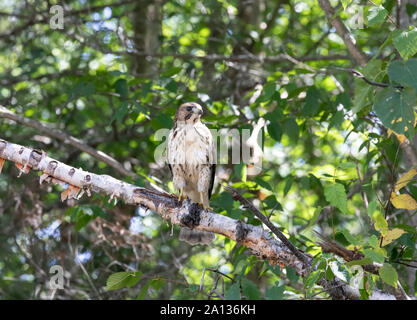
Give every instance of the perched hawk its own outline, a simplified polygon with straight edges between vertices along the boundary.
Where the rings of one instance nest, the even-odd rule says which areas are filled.
[[[211,132],[204,124],[200,122],[200,118],[203,112],[201,106],[196,103],[185,103],[180,106],[177,111],[175,116],[173,128],[170,130],[167,142],[167,157],[169,166],[173,176],[173,184],[180,192],[179,199],[180,201],[187,198],[191,201],[202,205],[204,209],[209,208],[209,201],[212,191],[215,175],[215,159],[216,151]],[[214,238],[214,234],[209,232],[194,230],[183,227],[180,232],[180,239],[192,244],[202,243],[207,244],[211,242]]]

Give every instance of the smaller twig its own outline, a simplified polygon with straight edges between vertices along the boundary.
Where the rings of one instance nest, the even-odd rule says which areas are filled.
[[[234,198],[240,202],[260,219],[262,223],[263,223],[276,235],[299,260],[303,262],[304,265],[308,270],[311,266],[309,261],[305,255],[291,243],[281,231],[263,214],[248,200],[241,195],[238,191],[231,187],[223,184],[226,190],[234,196]]]
[[[391,261],[394,263],[403,265],[408,267],[417,269],[417,266],[409,264],[399,261]]]
[[[78,258],[78,247],[76,247],[74,255],[82,271],[85,275],[90,285],[96,294],[99,299],[102,300],[102,297],[98,289],[97,289],[88,273],[83,264]]]
[[[355,69],[349,68],[338,67],[334,66],[330,66],[329,69],[333,69],[337,70],[344,71],[352,73],[352,75],[363,80],[367,83],[371,85],[385,88],[387,87],[391,87],[402,90],[404,87],[400,85],[393,85],[385,83],[377,82],[370,80],[363,75],[362,73]]]
[[[203,288],[204,277],[205,275],[206,268],[204,268],[203,271],[200,284],[199,291],[201,292]]]
[[[205,270],[208,270],[219,274],[223,276],[228,278],[229,279],[233,282],[234,282],[234,279],[231,277],[223,273],[218,270],[209,268],[205,268]]]

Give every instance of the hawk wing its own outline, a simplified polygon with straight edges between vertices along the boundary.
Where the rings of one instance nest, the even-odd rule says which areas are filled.
[[[212,192],[214,184],[215,175],[216,167],[216,150],[212,135],[209,129],[202,123],[200,123],[195,126],[195,129],[199,136],[200,140],[199,149],[202,150],[203,156],[205,159],[205,164],[209,165],[210,171],[209,179],[208,188],[208,199],[210,199]]]
[[[216,165],[217,164],[212,164],[210,168],[211,172],[210,177],[210,182],[208,192],[208,198],[210,199],[211,197],[214,184],[215,177]]]

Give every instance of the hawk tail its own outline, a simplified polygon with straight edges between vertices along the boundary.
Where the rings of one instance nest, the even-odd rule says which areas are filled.
[[[197,230],[192,230],[186,227],[182,227],[180,230],[179,239],[188,243],[192,245],[200,244],[204,244],[208,245],[209,244],[213,241],[215,237],[214,233],[210,232],[203,231]]]

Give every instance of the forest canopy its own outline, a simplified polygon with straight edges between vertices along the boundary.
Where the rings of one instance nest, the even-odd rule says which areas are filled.
[[[415,299],[417,291],[417,216],[417,145],[415,135],[417,96],[417,0],[332,1],[200,0],[126,0],[0,1],[0,299],[256,299],[278,300],[301,299]],[[195,207],[187,200],[179,203],[168,165],[156,156],[164,145],[179,105],[192,101],[202,106],[202,122],[215,133],[219,155],[209,211],[194,228],[216,232],[216,239],[209,245],[191,245],[178,239],[180,227],[188,224],[178,217]],[[91,190],[55,175],[49,166],[32,165],[37,156],[59,166],[67,165],[75,178],[81,171],[92,177]],[[102,192],[100,182],[141,190],[130,200],[116,186],[112,192]],[[212,226],[206,223],[210,219],[220,225]],[[27,154],[29,162],[19,161]],[[163,205],[155,205],[156,196]]]

